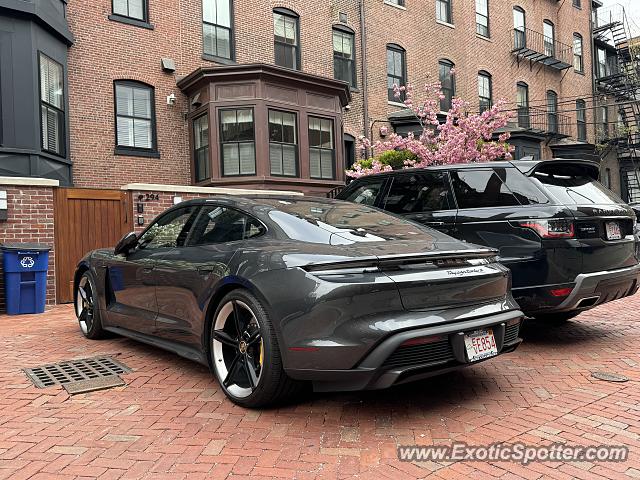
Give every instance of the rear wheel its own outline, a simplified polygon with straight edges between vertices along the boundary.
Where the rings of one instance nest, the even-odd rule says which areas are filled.
[[[87,270],[81,277],[76,288],[75,301],[75,310],[78,320],[80,328],[84,336],[90,339],[99,339],[104,337],[105,333],[102,326],[100,311],[96,306],[97,300],[97,291],[95,287],[95,282],[91,273]]]
[[[547,314],[537,315],[533,316],[537,320],[543,321],[551,323],[558,323],[556,324],[564,323],[573,318],[577,316],[580,312],[571,311],[573,312],[559,312]]]
[[[218,381],[226,395],[236,404],[251,408],[262,407],[281,402],[289,398],[300,388],[300,384],[290,379],[284,371],[280,351],[271,320],[259,301],[251,294],[243,290],[234,290],[224,297],[217,309],[212,323],[210,352],[213,369]]]

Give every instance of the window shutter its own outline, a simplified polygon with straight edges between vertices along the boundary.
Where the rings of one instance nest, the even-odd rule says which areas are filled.
[[[282,146],[275,144],[270,144],[270,149],[269,153],[270,157],[270,168],[271,174],[276,175],[283,175],[282,160]]]

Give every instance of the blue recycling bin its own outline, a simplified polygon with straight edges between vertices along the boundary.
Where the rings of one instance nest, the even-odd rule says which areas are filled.
[[[49,247],[41,244],[25,243],[21,244],[2,244],[4,280],[7,313],[11,315],[38,313],[44,312],[46,300],[46,294]]]

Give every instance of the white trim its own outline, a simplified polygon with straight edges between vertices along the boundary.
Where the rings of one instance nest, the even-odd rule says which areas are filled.
[[[400,102],[388,101],[388,105],[396,106],[398,107],[402,107],[406,109],[410,108],[405,104]]]
[[[30,186],[37,186],[54,187],[58,187],[60,183],[59,180],[43,178],[35,177],[6,177],[2,176],[0,179],[0,185],[7,185]]]
[[[385,0],[382,2],[386,5],[388,5],[401,10],[405,10],[405,12],[407,8],[404,6],[398,5],[391,2],[387,0]]]
[[[455,29],[455,25],[454,24],[439,20],[435,19],[436,23],[450,28]]]
[[[295,191],[264,189],[250,189],[234,188],[212,187],[187,186],[179,185],[154,184],[146,183],[131,183],[122,186],[120,190],[147,191],[181,193],[197,193],[227,195],[250,195],[254,194],[267,195],[286,195],[303,196],[303,193]]]

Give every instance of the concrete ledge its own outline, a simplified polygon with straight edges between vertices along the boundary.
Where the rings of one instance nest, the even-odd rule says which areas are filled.
[[[5,185],[30,186],[58,187],[60,183],[59,180],[43,178],[35,177],[8,177],[0,176],[0,186]]]
[[[303,193],[295,191],[281,190],[244,189],[240,188],[205,187],[176,185],[137,183],[131,183],[122,186],[121,190],[138,191],[171,192],[178,193],[184,193],[230,195],[288,195],[303,196]]]

